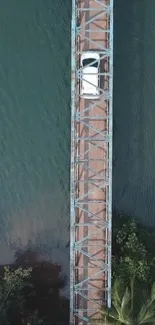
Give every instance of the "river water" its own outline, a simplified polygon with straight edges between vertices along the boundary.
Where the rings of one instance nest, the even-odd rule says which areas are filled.
[[[15,252],[22,249],[34,249],[44,256],[46,260],[61,264],[64,272],[69,274],[69,251],[68,247],[69,237],[69,172],[70,150],[70,33],[71,11],[71,0],[48,0],[44,1],[36,0],[31,1],[17,0],[0,0],[1,7],[0,14],[0,221],[0,264],[13,262]]]
[[[71,0],[35,0],[31,1],[17,0],[0,0],[1,5],[0,16],[0,195],[0,264],[13,263],[15,253],[19,250],[31,249],[36,251],[47,260],[60,263],[65,274],[69,274],[69,172],[70,150],[70,38]],[[148,223],[154,224],[155,220],[155,77],[155,23],[154,16],[155,4],[154,0],[116,0],[115,10],[114,57],[114,158],[113,193],[113,205],[115,209],[134,216]]]
[[[155,0],[132,0],[128,1],[122,0],[115,0],[115,22],[114,45],[114,143],[113,204],[115,209],[122,212],[126,215],[131,215],[144,222],[151,225],[155,225],[155,41],[155,21],[154,16],[155,4]]]

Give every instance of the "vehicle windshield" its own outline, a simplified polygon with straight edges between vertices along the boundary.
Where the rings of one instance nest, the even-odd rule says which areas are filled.
[[[92,58],[87,58],[89,59],[84,59],[82,62],[82,66],[84,67],[88,65],[90,65],[90,67],[93,67],[98,68],[99,64],[99,62]]]

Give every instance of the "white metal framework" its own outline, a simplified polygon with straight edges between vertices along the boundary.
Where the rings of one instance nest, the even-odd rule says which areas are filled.
[[[71,48],[72,52],[71,99],[71,163],[70,186],[70,324],[86,324],[91,322],[94,318],[98,318],[97,310],[104,304],[109,308],[111,305],[111,239],[112,217],[112,127],[113,115],[112,109],[113,103],[113,0],[72,0],[72,26],[71,35],[72,41]],[[99,88],[100,92],[100,98],[96,100],[85,100],[80,97],[80,88],[82,76],[80,64],[81,53],[92,50],[100,54],[100,70],[99,74],[100,84]]]

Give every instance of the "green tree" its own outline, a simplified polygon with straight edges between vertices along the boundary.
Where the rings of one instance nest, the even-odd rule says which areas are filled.
[[[135,280],[139,280],[142,282],[147,282],[149,279],[152,260],[151,262],[148,258],[147,249],[141,240],[138,234],[136,222],[133,219],[122,225],[119,229],[115,229],[114,236],[115,254],[113,258],[113,276],[115,280],[118,276],[125,281],[128,286],[129,284],[129,279],[131,282],[132,287]]]
[[[8,268],[10,267],[5,267],[4,270],[4,276],[1,278],[0,283],[0,324],[7,325],[11,324],[10,319],[10,315],[12,316],[15,311],[14,309],[21,308],[23,304],[24,300],[23,298],[22,291],[24,289],[25,285],[25,281],[29,279],[32,270],[31,268],[27,269],[18,268],[15,270]]]
[[[101,310],[100,312],[102,315],[105,323],[105,316],[106,318],[106,324],[129,325],[141,325],[146,324],[151,325],[155,324],[155,283],[153,284],[149,296],[145,291],[145,296],[143,296],[141,291],[141,295],[143,301],[141,305],[139,297],[139,292],[135,289],[133,297],[131,293],[131,288],[125,287],[123,282],[119,279],[116,279],[114,283],[112,295],[112,308],[109,310]]]

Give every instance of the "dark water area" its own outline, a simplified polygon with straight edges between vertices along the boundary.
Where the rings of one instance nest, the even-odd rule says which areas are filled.
[[[38,0],[26,1],[16,0],[12,1],[0,0],[1,7],[0,16],[0,141],[0,264],[14,263],[15,255],[19,250],[23,252],[29,250],[36,252],[40,259],[61,265],[61,272],[68,277],[69,273],[69,173],[70,149],[70,33],[71,11],[71,0],[50,0],[42,1]],[[62,295],[68,295],[68,278],[62,291]]]
[[[115,6],[114,21],[115,25],[114,32],[114,157],[113,180],[113,206],[117,211],[121,211],[126,215],[130,215],[135,217],[146,224],[155,226],[155,72],[155,21],[154,16],[155,4],[155,0],[132,0],[128,1],[122,0],[115,0]]]

